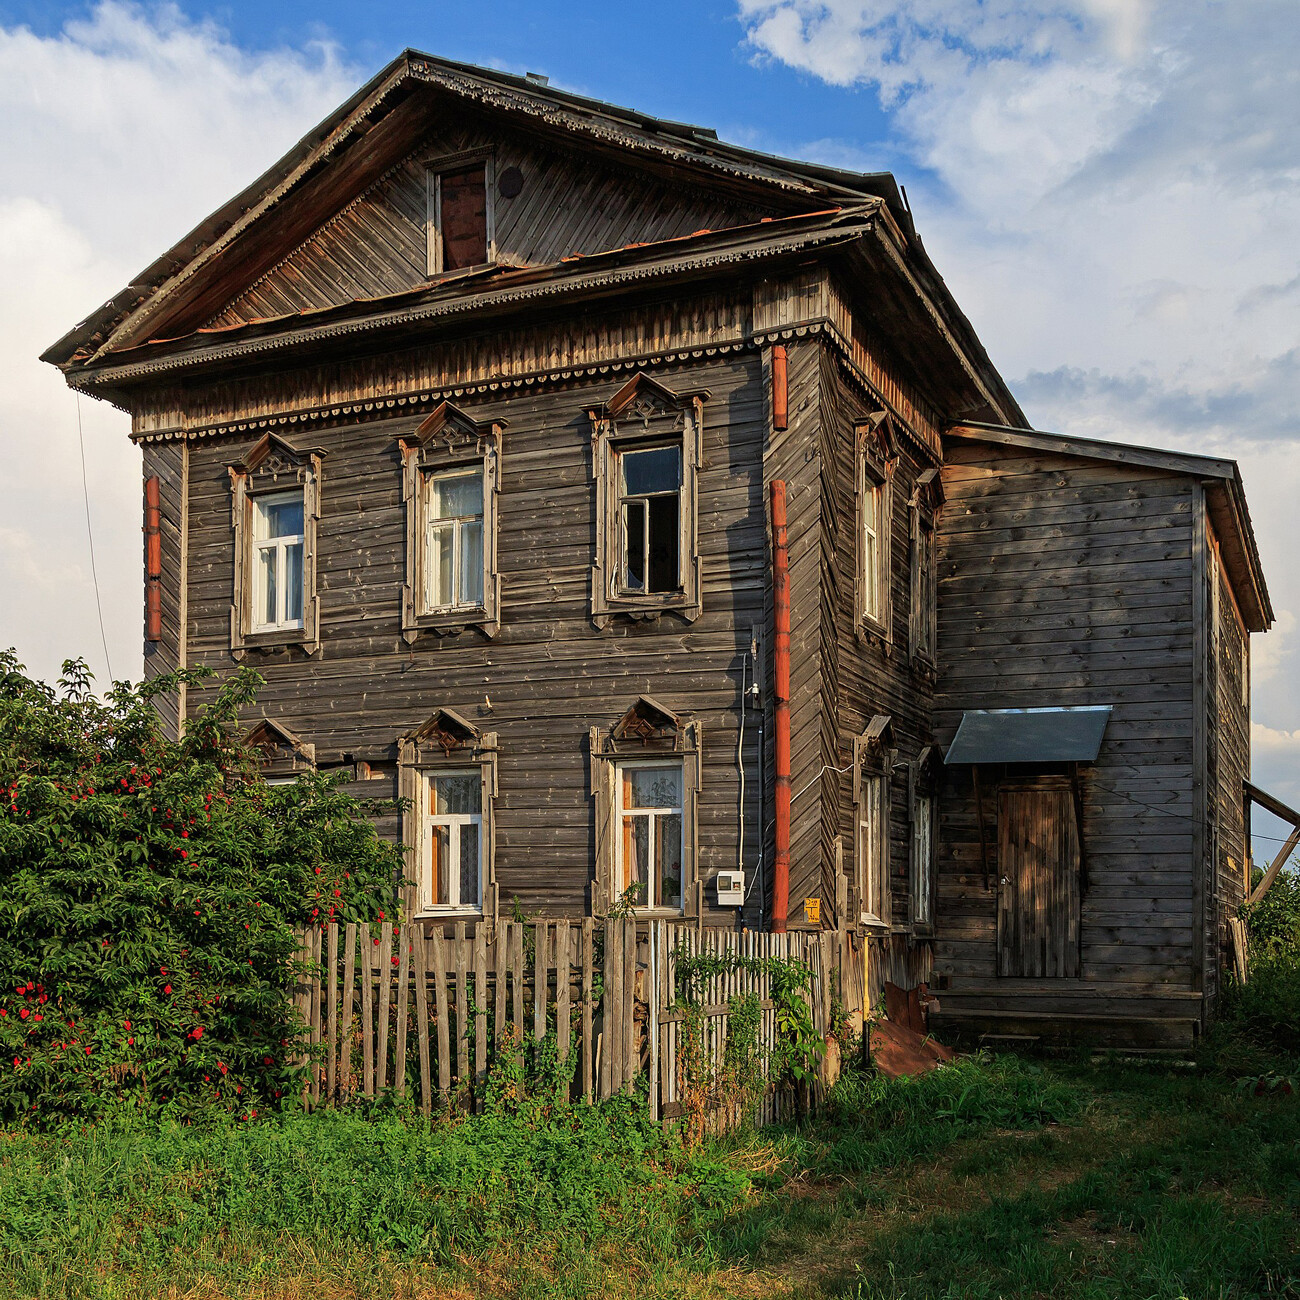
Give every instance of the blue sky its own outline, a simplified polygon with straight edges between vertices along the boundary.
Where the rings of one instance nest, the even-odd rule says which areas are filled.
[[[139,675],[139,463],[120,411],[74,398],[36,354],[264,168],[405,46],[518,72],[537,71],[571,90],[707,127],[752,147],[898,175],[928,249],[1034,424],[1062,432],[1232,456],[1240,460],[1279,621],[1253,644],[1256,778],[1300,804],[1300,572],[1293,535],[1300,468],[1300,31],[1295,0],[718,0],[635,6],[584,3],[244,3],[0,0],[0,393],[6,472],[0,482],[0,635],[36,672],[54,677],[64,656],[82,654],[106,677],[84,522],[77,419],[83,427],[108,655],[116,676]]]

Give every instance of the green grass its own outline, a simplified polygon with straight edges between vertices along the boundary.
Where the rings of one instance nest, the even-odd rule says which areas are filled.
[[[1229,1071],[1118,1063],[1048,1062],[1004,1057],[971,1059],[912,1083],[846,1076],[815,1124],[724,1139],[688,1152],[629,1101],[553,1114],[493,1115],[431,1128],[390,1115],[319,1114],[250,1125],[102,1127],[81,1133],[0,1135],[0,1294],[9,1297],[242,1297],[625,1296],[958,1297],[1203,1297],[1300,1296],[1300,1097],[1241,1091]]]

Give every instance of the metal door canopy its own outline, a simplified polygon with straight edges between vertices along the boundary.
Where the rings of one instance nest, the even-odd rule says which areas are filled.
[[[986,710],[966,710],[945,758],[945,764],[1039,764],[1069,762],[1095,763],[1113,705],[1075,707]]]

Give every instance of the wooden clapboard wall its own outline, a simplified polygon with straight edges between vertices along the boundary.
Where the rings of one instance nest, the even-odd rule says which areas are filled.
[[[185,444],[173,443],[145,448],[143,458],[143,478],[157,477],[159,486],[161,570],[160,596],[161,634],[156,642],[144,637],[144,675],[146,681],[185,666],[183,634],[186,594],[184,576],[185,565],[187,512],[186,471],[189,450]],[[167,734],[176,738],[184,705],[181,692],[171,692],[154,698]],[[143,569],[147,582],[147,559]],[[147,608],[147,600],[142,600],[142,608]]]
[[[759,355],[746,355],[653,371],[669,387],[707,389],[699,501],[703,615],[689,626],[671,614],[651,622],[614,621],[602,631],[589,618],[594,516],[588,408],[616,392],[622,378],[563,385],[463,407],[475,419],[508,421],[502,440],[500,513],[501,627],[492,641],[475,632],[405,644],[400,623],[406,529],[396,439],[414,428],[418,415],[321,430],[323,503],[317,543],[322,647],[311,659],[295,651],[256,656],[256,666],[266,679],[256,707],[314,746],[318,765],[366,762],[380,777],[357,792],[392,796],[397,739],[446,706],[499,737],[496,871],[506,914],[514,897],[530,915],[580,917],[588,912],[594,837],[587,750],[589,727],[611,727],[643,692],[702,725],[703,772],[699,803],[699,859],[704,879],[737,864],[741,812],[737,763],[741,669],[754,626],[763,624],[767,567],[763,461],[766,403]],[[246,437],[192,443],[190,454],[189,654],[191,662],[229,673],[232,554],[229,464],[244,455],[254,440]],[[745,862],[753,866],[760,834],[758,716],[752,709],[745,735]],[[191,709],[210,698],[217,680],[191,691]]]
[[[446,121],[408,155],[248,289],[214,316],[209,325],[220,326],[295,313],[403,292],[426,282],[426,161],[470,151],[492,149],[494,159],[494,209],[497,261],[507,265],[541,265],[567,257],[755,222],[779,209],[713,195],[700,185],[666,183],[641,172],[547,146],[528,134],[476,124],[461,110],[454,121]],[[520,190],[512,196],[502,192],[500,177],[513,169],[519,171]]]
[[[1085,887],[1081,904],[1081,976],[1016,985],[997,978],[997,770],[983,769],[988,875],[982,864],[970,773],[949,770],[942,796],[935,955],[943,1017],[1036,1034],[1048,1017],[1061,1031],[1110,1024],[1112,1040],[1187,1042],[1200,1005],[1193,857],[1193,605],[1192,514],[1195,484],[1180,474],[964,441],[950,445],[942,479],[947,497],[939,529],[939,675],[934,727],[941,744],[949,743],[964,709],[1107,704],[1115,706],[1097,765],[1083,769]]]
[[[702,929],[682,922],[586,921],[506,922],[495,928],[439,927],[426,936],[423,926],[355,923],[315,926],[300,934],[300,974],[294,1005],[305,1027],[303,1102],[311,1109],[389,1093],[410,1097],[425,1115],[485,1108],[490,1072],[504,1056],[548,1041],[571,1071],[571,1099],[591,1101],[630,1092],[644,1078],[653,1117],[671,1119],[685,1114],[684,1034],[699,1033],[698,1057],[715,1077],[726,1062],[730,1015],[737,999],[750,994],[759,1000],[760,1024],[756,1047],[765,1070],[778,1048],[779,1032],[770,962],[800,962],[811,974],[804,996],[816,1033],[825,1040],[837,1033],[836,1012],[862,1009],[855,939],[846,932],[780,935]],[[715,972],[696,988],[694,1017],[679,994],[678,963],[704,958]],[[780,1119],[798,1100],[787,1090],[769,1085],[757,1106],[760,1123]],[[743,1118],[733,1105],[720,1114],[712,1104],[708,1122],[722,1128]]]

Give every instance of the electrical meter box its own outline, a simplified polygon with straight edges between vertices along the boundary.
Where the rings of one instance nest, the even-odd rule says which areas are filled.
[[[716,902],[719,907],[740,907],[744,904],[745,880],[744,873],[740,871],[724,871],[715,876]]]

